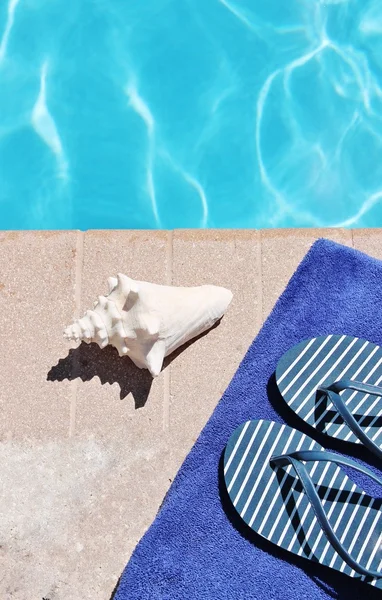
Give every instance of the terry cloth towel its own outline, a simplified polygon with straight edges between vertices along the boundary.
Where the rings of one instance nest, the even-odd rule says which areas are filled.
[[[277,390],[274,379],[274,373],[278,360],[290,347],[307,338],[334,333],[358,336],[382,346],[382,262],[349,248],[321,239],[314,244],[300,265],[239,367],[232,381],[181,468],[154,522],[135,550],[122,576],[114,600],[294,600],[332,598],[347,600],[362,598],[381,598],[381,592],[370,586],[325,567],[294,556],[261,539],[240,523],[228,504],[221,476],[221,460],[224,447],[235,428],[248,419],[269,419],[290,425],[312,435],[289,409]],[[378,461],[363,448],[338,442],[331,438],[313,435],[325,447],[348,455],[370,465],[377,474]],[[348,474],[368,493],[382,496],[382,490],[367,478],[349,470]]]

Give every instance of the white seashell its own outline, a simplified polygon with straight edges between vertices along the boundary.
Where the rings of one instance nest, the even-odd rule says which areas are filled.
[[[232,300],[232,293],[227,289],[211,285],[205,285],[198,287],[179,287],[165,286],[133,280],[122,274],[118,274],[117,278],[112,277],[108,278],[109,296],[100,296],[94,306],[94,310],[88,310],[83,317],[65,329],[64,336],[67,340],[83,341],[87,343],[95,342],[102,348],[109,344],[117,348],[120,356],[129,356],[136,366],[148,369],[154,378],[160,373],[164,358],[183,344],[213,326],[223,315]]]

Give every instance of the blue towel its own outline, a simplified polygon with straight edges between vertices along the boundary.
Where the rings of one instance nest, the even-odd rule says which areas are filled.
[[[137,547],[122,576],[114,600],[293,600],[331,598],[346,600],[361,598],[380,598],[382,594],[370,586],[325,567],[294,556],[261,539],[243,526],[229,508],[220,475],[222,453],[229,436],[238,425],[249,419],[270,419],[304,429],[278,393],[274,380],[274,371],[278,360],[288,348],[304,339],[330,333],[341,333],[365,338],[382,346],[382,263],[359,252],[326,240],[318,240],[305,257],[255,340],[252,344],[224,395],[181,468],[154,522]],[[378,474],[377,463],[365,449],[317,435],[316,440],[328,448],[354,457],[361,462],[367,462]],[[367,491],[377,496],[382,493],[376,484],[354,472],[352,478]],[[311,435],[312,430],[304,430]]]

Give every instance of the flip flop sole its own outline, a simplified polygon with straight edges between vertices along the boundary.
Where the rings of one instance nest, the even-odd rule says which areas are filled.
[[[320,432],[335,438],[354,443],[361,443],[358,439],[343,421],[327,398],[317,395],[318,386],[327,386],[341,379],[351,379],[374,385],[380,385],[382,381],[382,348],[365,340],[345,335],[328,335],[306,340],[295,346],[285,353],[279,361],[276,370],[276,382],[281,394],[289,406],[300,418]],[[382,448],[382,422],[381,399],[364,393],[345,389],[340,394],[345,403],[369,437]]]
[[[313,509],[292,467],[276,467],[269,464],[270,457],[300,450],[324,450],[317,442],[300,432],[285,425],[263,420],[247,422],[237,428],[228,441],[224,454],[224,480],[231,502],[243,521],[255,532],[272,543],[299,556],[332,568],[382,589],[382,579],[366,577],[354,571],[335,551],[320,528]],[[372,498],[354,484],[340,467],[331,462],[316,462],[304,464],[315,485],[330,523],[342,544],[356,560],[370,570],[379,570],[382,566],[382,514],[381,510],[382,500]]]

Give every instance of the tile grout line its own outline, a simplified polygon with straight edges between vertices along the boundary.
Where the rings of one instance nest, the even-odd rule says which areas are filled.
[[[259,319],[260,321],[258,329],[259,332],[264,322],[263,305],[263,277],[262,254],[262,234],[261,230],[258,230],[259,236],[258,234],[257,254],[257,258],[260,277],[260,283],[259,306],[259,313],[260,317]]]
[[[350,228],[351,234],[352,247],[353,249],[355,248],[354,243],[354,229],[352,228],[351,230]]]
[[[169,431],[170,413],[170,396],[171,374],[171,364],[163,371],[164,383],[163,412],[163,431]],[[173,231],[168,229],[167,234],[166,261],[166,285],[172,285],[173,275],[172,271],[173,269]]]
[[[80,318],[82,287],[82,275],[84,251],[84,231],[77,231],[76,246],[76,257],[75,280],[75,292],[74,296],[75,302],[75,318]],[[76,412],[78,385],[77,377],[75,377],[72,384],[72,392],[70,406],[69,431],[69,438],[73,437],[75,430]],[[73,365],[74,374],[76,374],[77,368],[76,360]]]

